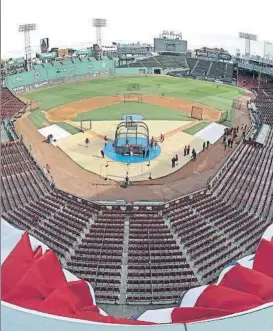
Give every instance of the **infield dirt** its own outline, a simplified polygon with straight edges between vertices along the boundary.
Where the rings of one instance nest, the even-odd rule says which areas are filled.
[[[47,120],[51,122],[63,122],[69,120],[73,120],[77,115],[114,104],[123,103],[124,97],[120,95],[116,96],[96,97],[89,99],[83,100],[60,106],[49,111],[45,115]],[[210,107],[186,100],[172,97],[159,96],[145,95],[143,98],[143,102],[167,108],[181,112],[190,115],[192,110],[192,105],[203,109],[203,120],[214,122],[220,120],[221,112],[217,110]]]

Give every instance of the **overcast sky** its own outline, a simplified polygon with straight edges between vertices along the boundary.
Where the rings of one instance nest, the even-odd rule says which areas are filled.
[[[183,34],[183,39],[188,40],[189,48],[194,48],[202,46],[213,46],[226,48],[233,54],[238,47],[244,52],[244,42],[237,38],[239,31],[257,34],[260,42],[252,42],[252,53],[263,55],[263,40],[273,41],[273,0],[262,0],[256,1],[252,4],[250,0],[230,0],[226,1],[208,0],[170,0],[166,1],[154,0],[65,0],[1,0],[1,54],[3,58],[15,56],[20,56],[24,54],[24,39],[23,34],[18,32],[18,24],[37,23],[37,30],[30,35],[34,51],[38,51],[38,47],[40,38],[49,37],[51,47],[68,47],[83,48],[95,42],[96,35],[95,30],[89,22],[94,18],[107,18],[107,27],[103,29],[103,44],[109,44],[113,41],[138,41],[152,43],[154,37],[158,36],[162,30],[174,30]]]

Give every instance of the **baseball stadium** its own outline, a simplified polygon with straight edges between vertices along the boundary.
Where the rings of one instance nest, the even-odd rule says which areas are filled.
[[[118,45],[114,52],[108,54],[98,42],[91,50],[59,50],[60,54],[42,49],[49,40],[41,42],[41,54],[34,60],[29,58],[2,61],[1,118],[1,233],[2,329],[11,331],[86,330],[139,330],[154,329],[195,331],[272,330],[273,292],[273,64],[233,57],[227,51],[205,48],[189,53],[186,42],[180,34],[174,36],[164,31],[165,36],[154,39],[154,47]]]

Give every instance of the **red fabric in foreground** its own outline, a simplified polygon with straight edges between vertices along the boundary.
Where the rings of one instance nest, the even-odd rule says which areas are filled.
[[[230,312],[225,310],[207,308],[195,307],[176,307],[178,308],[174,308],[171,315],[173,323],[188,323],[203,320],[220,317],[222,317],[230,314]]]
[[[25,308],[55,315],[105,323],[117,324],[140,325],[152,325],[154,323],[123,319],[119,319],[109,316],[104,316],[99,313],[99,308],[93,304],[93,299],[90,293],[88,284],[82,280],[67,282],[64,273],[56,255],[52,250],[48,250],[43,256],[41,247],[37,247],[33,253],[28,234],[24,234],[2,266],[2,300]]]
[[[231,313],[236,313],[251,309],[260,305],[264,303],[260,298],[250,294],[245,293],[228,288],[221,286],[213,285],[209,285],[202,293],[197,300],[195,307],[199,307],[216,309],[220,309],[228,311]]]
[[[67,283],[66,279],[58,259],[53,251],[48,250],[43,256],[36,260],[34,262],[26,272],[22,276],[13,289],[5,296],[5,300],[11,303],[15,303],[14,300],[18,301],[18,298],[24,298],[24,300],[39,301],[44,299],[52,292],[56,289],[63,286]]]
[[[34,254],[34,258],[37,259],[42,256],[43,252],[42,251],[42,247],[40,246],[38,246],[35,250],[33,254]]]
[[[270,261],[273,261],[273,242],[262,239],[257,249],[254,260],[253,269],[262,273],[272,278],[273,278],[273,262]]]
[[[260,298],[264,303],[273,301],[273,279],[257,271],[249,269],[239,265],[233,267],[230,271],[225,274],[222,280],[219,285],[229,288],[235,289],[235,290],[254,295]]]
[[[40,246],[33,253],[28,234],[24,234],[16,246],[2,265],[2,300],[23,307],[55,315],[104,323],[135,325],[151,325],[155,323],[124,319],[101,315],[98,308],[94,303],[88,284],[83,280],[67,282],[60,264],[54,252],[50,250],[43,255]],[[261,246],[257,249],[258,255],[253,267],[260,271],[248,269],[238,265],[226,273],[219,285],[209,285],[198,298],[195,307],[180,307],[174,308],[171,314],[172,323],[186,323],[220,317],[250,309],[261,305],[266,302],[273,301],[273,279],[263,273],[271,274],[271,270],[268,266],[272,265],[272,250],[271,243],[261,241]]]
[[[31,265],[34,259],[34,254],[30,242],[29,237],[27,233],[25,233],[6,259],[2,265],[1,270],[1,296],[4,301],[6,296],[10,289],[14,288],[15,285],[20,278],[26,271]]]
[[[37,307],[39,311],[47,312],[53,314],[57,314],[63,316],[69,316],[76,313],[80,309],[93,305],[93,300],[90,293],[87,283],[82,280],[67,283],[62,288],[57,288],[51,293],[42,301],[38,307]],[[99,312],[98,307],[94,306],[93,312]]]

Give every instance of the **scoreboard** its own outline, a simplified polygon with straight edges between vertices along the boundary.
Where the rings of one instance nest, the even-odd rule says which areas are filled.
[[[157,38],[154,38],[154,51],[158,53],[168,52],[177,53],[187,53],[187,42],[186,40],[178,39]]]

